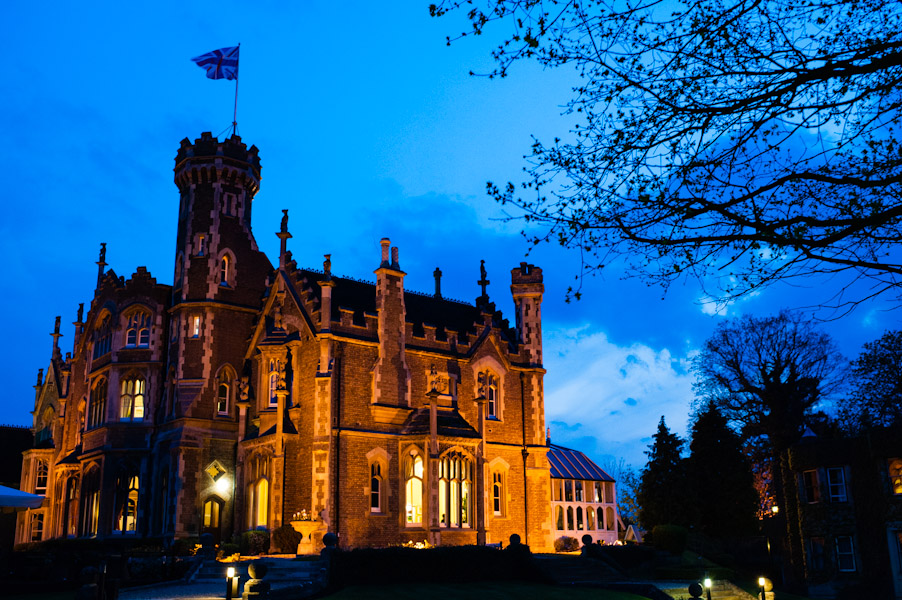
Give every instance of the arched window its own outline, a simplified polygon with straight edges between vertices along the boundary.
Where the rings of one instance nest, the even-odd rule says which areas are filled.
[[[414,451],[413,451],[406,457],[404,470],[405,478],[405,521],[407,525],[422,525],[423,490],[424,464],[422,458]]]
[[[280,361],[273,359],[269,360],[269,407],[276,407],[278,404],[278,398],[276,392],[278,388],[280,365]]]
[[[48,481],[48,466],[46,462],[42,461],[37,462],[35,474],[35,494],[43,495],[46,494]]]
[[[220,286],[224,286],[228,287],[230,284],[230,259],[228,255],[223,255],[220,260],[220,280],[219,282]]]
[[[92,536],[98,534],[100,498],[100,469],[94,464],[87,472],[84,478],[82,490],[82,526],[81,530],[83,535]]]
[[[587,515],[587,530],[595,530],[595,512],[593,507],[587,507],[586,511]]]
[[[107,354],[111,351],[111,340],[112,320],[109,313],[104,313],[94,330],[93,335],[93,359],[97,359]]]
[[[95,384],[91,392],[87,426],[87,429],[92,429],[102,425],[105,420],[106,402],[108,388],[108,384],[106,378],[101,378]]]
[[[564,530],[564,516],[563,507],[557,505],[556,510],[556,526],[557,530]]]
[[[118,487],[115,528],[115,531],[122,533],[135,533],[137,530],[137,516],[139,497],[139,477],[133,474],[120,476]]]
[[[370,466],[370,512],[382,512],[382,503],[381,493],[383,480],[382,477],[382,471],[380,463],[374,461]]]
[[[143,311],[138,311],[129,316],[126,327],[126,347],[130,348],[133,347],[145,348],[149,346],[151,322],[151,315]]]
[[[247,492],[247,523],[248,529],[254,529],[260,527],[264,528],[268,527],[269,505],[269,487],[270,465],[269,457],[264,455],[258,455],[249,462]]]
[[[584,527],[583,516],[583,512],[582,507],[576,507],[576,529],[581,531]]]
[[[204,503],[203,522],[203,527],[206,529],[218,529],[220,526],[220,517],[224,502],[216,496],[210,498]]]
[[[140,376],[135,376],[123,380],[121,384],[120,405],[120,421],[140,421],[144,419],[145,405],[145,390],[146,384],[144,378]]]
[[[440,525],[444,527],[470,527],[472,516],[471,504],[472,496],[472,468],[471,461],[458,453],[451,453],[441,460],[439,468],[439,511]]]
[[[233,373],[227,366],[221,369],[217,378],[216,393],[216,415],[227,416],[230,414],[231,396]]]
[[[574,530],[574,514],[573,507],[567,507],[567,530]]]
[[[492,491],[493,513],[496,516],[503,516],[504,512],[504,477],[502,473],[498,472],[494,472],[493,475]]]
[[[77,534],[78,518],[77,520],[78,477],[72,476],[67,479],[65,493],[64,519],[62,531],[65,536],[74,538]]]
[[[615,515],[613,507],[607,507],[605,510],[605,523],[607,531],[615,531]]]
[[[485,417],[489,419],[500,419],[500,409],[499,378],[492,370],[485,370],[480,372],[478,376],[479,392],[486,400],[486,408]]]

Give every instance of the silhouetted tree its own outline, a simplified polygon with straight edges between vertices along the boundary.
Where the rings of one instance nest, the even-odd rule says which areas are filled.
[[[672,2],[573,2],[562,0],[446,0],[429,8],[436,17],[452,11],[466,14],[468,28],[447,42],[488,32],[503,37],[492,53],[497,65],[488,77],[506,77],[517,60],[536,60],[544,67],[569,67],[579,77],[565,108],[575,127],[552,142],[534,140],[523,184],[489,185],[487,191],[499,201],[521,207],[530,226],[524,232],[533,242],[551,241],[582,252],[585,274],[623,257],[635,273],[665,285],[686,275],[704,283],[717,274],[709,294],[724,300],[778,281],[812,274],[843,273],[872,280],[866,297],[889,290],[898,294],[902,264],[895,248],[902,239],[902,168],[898,150],[902,113],[902,13],[896,3],[879,0],[676,0]],[[856,303],[864,298],[847,296],[836,303]]]
[[[641,474],[637,498],[639,506],[639,520],[643,527],[651,531],[655,526],[664,524],[687,525],[691,522],[691,500],[688,495],[685,464],[680,454],[684,441],[678,436],[670,432],[662,415],[657,431],[653,436],[653,442],[646,453],[648,461]]]
[[[687,474],[695,505],[695,525],[703,532],[713,537],[722,538],[752,535],[756,532],[758,499],[751,470],[738,435],[729,427],[726,419],[712,403],[697,415],[691,429],[690,454],[687,460]]]
[[[887,331],[879,339],[865,344],[862,352],[852,363],[850,382],[851,394],[849,401],[843,403],[839,409],[840,419],[847,428],[854,432],[876,427],[902,425],[902,331]]]
[[[621,520],[627,525],[636,524],[638,520],[639,507],[637,499],[637,493],[640,483],[640,477],[636,470],[622,458],[615,460],[610,460],[603,465],[604,470],[616,480],[616,486],[618,510]]]

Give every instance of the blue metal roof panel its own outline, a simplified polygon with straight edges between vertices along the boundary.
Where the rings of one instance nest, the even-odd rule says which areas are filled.
[[[561,479],[576,479],[596,481],[608,481],[613,483],[614,479],[598,466],[582,452],[551,444],[547,454],[551,469],[551,477]]]

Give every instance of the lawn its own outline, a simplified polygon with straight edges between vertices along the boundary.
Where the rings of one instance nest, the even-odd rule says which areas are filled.
[[[351,586],[327,597],[328,600],[421,600],[425,598],[439,598],[451,600],[631,600],[648,600],[643,597],[628,593],[580,587],[559,587],[540,584],[501,582],[484,582],[479,583],[445,584],[403,584],[379,586]]]

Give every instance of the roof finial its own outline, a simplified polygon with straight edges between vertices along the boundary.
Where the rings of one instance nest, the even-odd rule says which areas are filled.
[[[482,278],[476,282],[482,289],[482,296],[479,297],[488,300],[489,296],[485,289],[492,282],[485,278],[487,274],[485,270],[485,260],[479,260],[479,274]]]
[[[437,266],[433,274],[435,279],[435,298],[442,298],[441,291],[441,281],[442,271]]]
[[[323,264],[324,278],[327,281],[331,279],[331,254],[324,254],[324,260]]]
[[[284,268],[287,261],[286,259],[287,245],[287,239],[294,237],[288,232],[288,209],[282,209],[283,215],[281,222],[281,227],[280,231],[276,233],[277,236],[280,240],[280,268]]]
[[[99,259],[96,263],[98,266],[97,289],[98,287],[99,289],[102,278],[104,272],[104,268],[108,263],[105,262],[106,250],[106,243],[101,243],[101,247],[99,255]]]
[[[60,358],[59,339],[62,335],[60,332],[60,328],[61,316],[56,316],[54,330],[54,332],[50,335],[54,338],[53,345],[52,355],[54,359]]]

